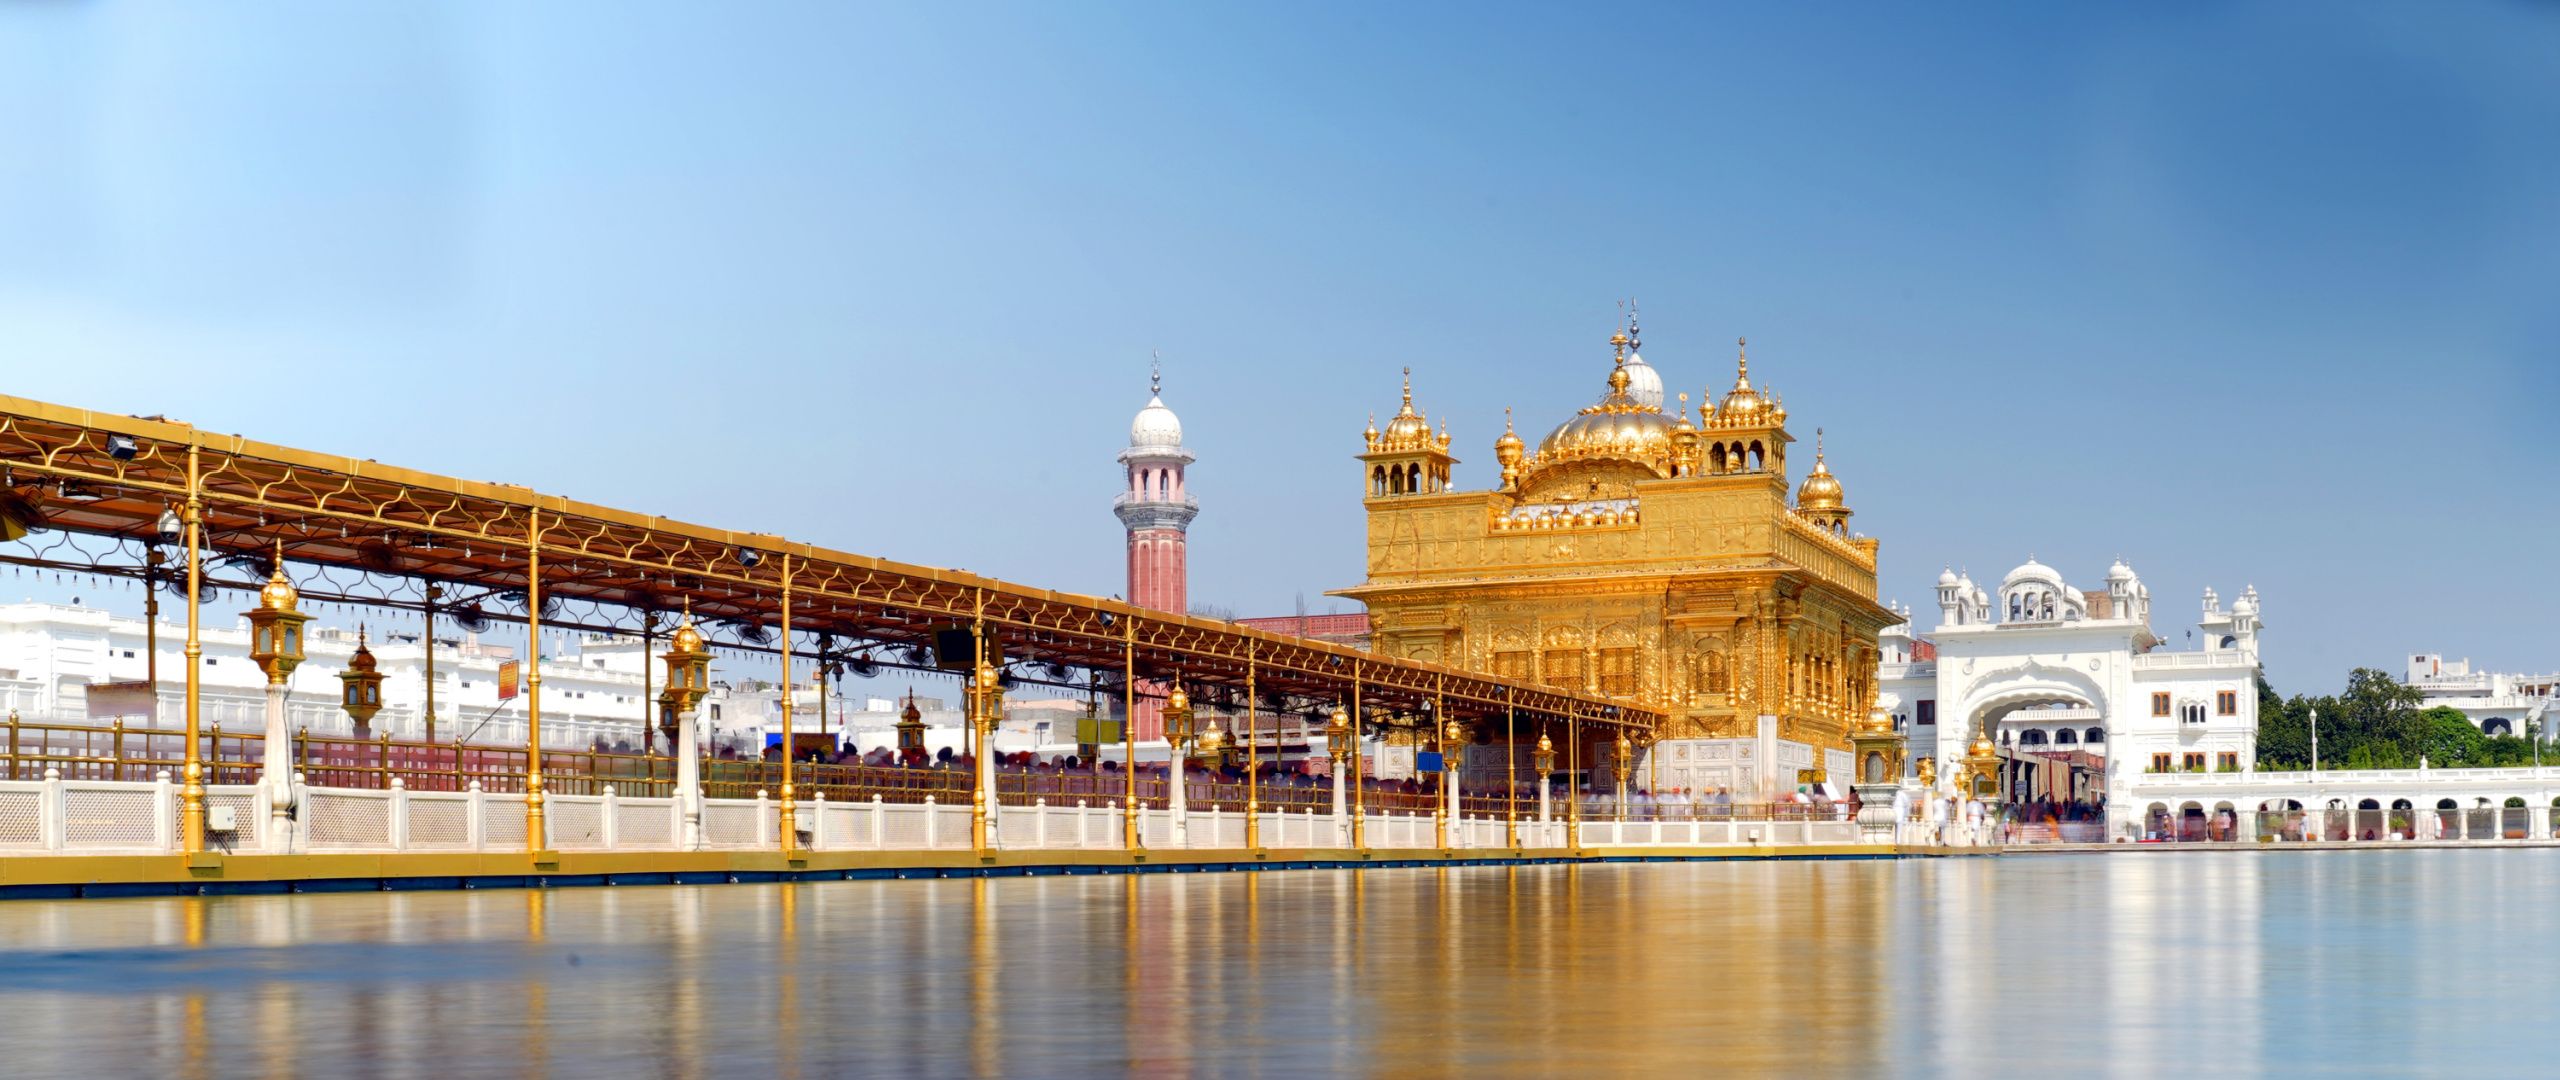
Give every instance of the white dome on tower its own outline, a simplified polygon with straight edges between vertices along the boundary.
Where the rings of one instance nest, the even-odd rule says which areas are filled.
[[[1176,414],[1162,402],[1160,396],[1151,396],[1149,403],[1136,414],[1130,429],[1130,447],[1135,448],[1180,447],[1182,443],[1182,426]]]

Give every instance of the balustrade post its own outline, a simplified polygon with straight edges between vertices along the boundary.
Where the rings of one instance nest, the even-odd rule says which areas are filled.
[[[701,762],[697,718],[700,711],[698,706],[678,715],[674,794],[681,817],[680,850],[699,850],[703,846],[702,823],[703,806],[701,780]]]
[[[871,811],[869,821],[869,837],[871,849],[878,850],[884,846],[885,802],[881,795],[875,793],[871,799]]]
[[[929,850],[939,846],[938,833],[939,818],[934,797],[928,793],[923,802],[925,823],[924,834],[924,847]]]
[[[813,794],[812,805],[813,809],[810,827],[810,850],[826,850],[829,846],[828,816],[826,793],[823,788],[817,788]]]
[[[601,809],[600,840],[605,850],[617,850],[619,845],[618,815],[619,797],[615,786],[609,783],[603,787]]]
[[[308,782],[304,773],[297,771],[291,777],[292,806],[298,811],[291,819],[294,851],[309,851],[312,820],[308,811]]]
[[[172,776],[167,769],[156,771],[153,794],[153,827],[158,847],[165,851],[177,849],[175,790],[172,784]]]
[[[485,851],[485,827],[484,792],[478,779],[468,781],[466,809],[467,840],[472,851]]]
[[[759,847],[771,845],[775,842],[774,828],[773,823],[769,821],[765,812],[769,803],[769,795],[767,789],[759,788],[755,793],[755,803],[754,810],[756,826],[755,831],[756,842]]]
[[[39,803],[39,827],[44,847],[48,850],[60,851],[66,846],[65,824],[66,808],[64,803],[65,795],[59,767],[47,766],[44,771]]]
[[[388,816],[390,846],[395,850],[405,850],[410,846],[409,821],[410,799],[404,780],[396,775],[388,778],[389,805]]]

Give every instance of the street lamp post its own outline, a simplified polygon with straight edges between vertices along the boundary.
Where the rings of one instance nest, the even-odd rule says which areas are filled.
[[[1325,728],[1328,752],[1331,762],[1332,812],[1337,843],[1348,846],[1351,842],[1346,804],[1344,761],[1351,748],[1351,728],[1345,708],[1337,703]]]
[[[1465,826],[1460,803],[1460,759],[1464,753],[1466,730],[1463,724],[1454,717],[1445,721],[1442,731],[1443,739],[1442,781],[1447,825],[1444,829],[1443,846],[1462,846],[1465,842]]]
[[[1613,768],[1616,790],[1617,818],[1623,824],[1628,819],[1629,785],[1632,764],[1633,744],[1622,728],[1615,743],[1615,757]]]
[[[669,729],[675,757],[675,792],[682,824],[680,839],[685,850],[698,850],[702,844],[701,758],[697,717],[700,702],[707,691],[707,670],[711,656],[703,637],[690,618],[688,597],[683,620],[670,637],[670,650],[661,656],[666,666],[666,688],[661,697],[661,723]],[[906,732],[901,724],[901,743]]]
[[[1187,827],[1186,756],[1193,734],[1193,710],[1185,688],[1177,675],[1177,680],[1167,700],[1164,716],[1169,747],[1168,796],[1174,848],[1189,847]]]
[[[1543,826],[1551,820],[1551,786],[1550,779],[1554,766],[1556,753],[1550,737],[1542,729],[1533,752],[1533,767],[1538,783],[1538,796],[1537,819]]]
[[[1195,742],[1200,754],[1211,762],[1213,767],[1222,768],[1226,761],[1226,751],[1230,741],[1228,733],[1219,728],[1214,712],[1195,735]],[[1219,837],[1212,836],[1212,847],[1216,846]]]
[[[293,807],[291,746],[286,717],[286,683],[304,657],[302,628],[310,617],[298,611],[298,592],[285,576],[279,542],[270,579],[260,592],[258,606],[245,614],[251,624],[251,657],[266,677],[262,783],[270,798],[270,819],[264,850],[270,854],[290,851],[291,814]]]

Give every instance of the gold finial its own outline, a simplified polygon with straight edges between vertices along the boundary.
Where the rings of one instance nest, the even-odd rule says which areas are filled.
[[[280,538],[274,544],[274,559],[270,580],[260,592],[260,604],[265,609],[289,612],[295,610],[298,602],[298,593],[283,571],[283,558]]]
[[[1512,407],[1505,406],[1505,424],[1506,434],[1514,434]]]
[[[1738,377],[1742,385],[1747,385],[1747,338],[1737,337]]]
[[[1411,407],[1410,366],[1402,368],[1403,378],[1402,401],[1405,410],[1409,412]]]
[[[1614,350],[1617,364],[1624,365],[1629,343],[1631,339],[1627,333],[1622,330],[1613,334],[1609,340]]]
[[[1816,465],[1818,469],[1824,464],[1824,441],[1825,429],[1817,426],[1817,460]]]

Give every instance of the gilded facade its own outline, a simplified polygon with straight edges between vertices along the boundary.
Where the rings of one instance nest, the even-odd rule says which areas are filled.
[[[1739,355],[1732,389],[1691,413],[1685,393],[1666,411],[1659,376],[1643,361],[1632,333],[1613,335],[1607,392],[1530,447],[1509,426],[1494,446],[1502,477],[1495,491],[1452,490],[1450,437],[1414,406],[1409,374],[1402,406],[1382,431],[1372,421],[1361,452],[1368,517],[1366,582],[1337,592],[1367,604],[1377,651],[1639,700],[1671,713],[1661,739],[1750,737],[1761,715],[1775,716],[1778,738],[1840,749],[1874,697],[1879,632],[1900,618],[1875,600],[1877,540],[1851,534],[1844,493],[1820,452],[1791,501],[1787,412],[1774,394],[1752,385],[1746,354]]]

